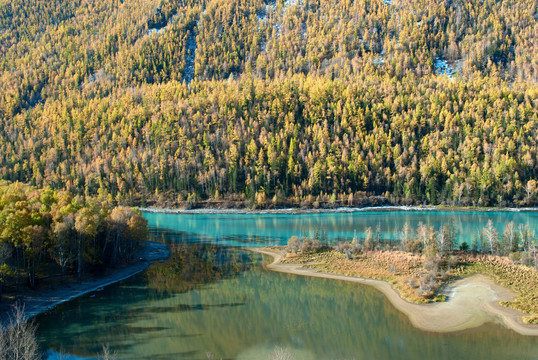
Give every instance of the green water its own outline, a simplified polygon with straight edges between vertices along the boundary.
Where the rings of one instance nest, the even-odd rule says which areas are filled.
[[[360,237],[364,237],[366,228],[371,227],[374,231],[379,227],[381,238],[395,240],[406,222],[415,230],[420,222],[438,229],[444,224],[454,224],[460,242],[466,241],[470,244],[472,236],[476,235],[491,219],[501,235],[506,223],[512,222],[516,225],[527,225],[534,231],[538,230],[538,212],[492,211],[362,211],[351,213],[337,213],[303,214],[298,215],[288,214],[171,214],[148,213],[144,214],[151,228],[162,230],[167,229],[174,231],[174,240],[179,236],[186,241],[198,242],[202,241],[234,246],[260,246],[284,244],[290,236],[312,235],[316,232],[325,231],[329,240],[352,239],[355,234]]]
[[[38,317],[40,342],[44,350],[49,350],[49,358],[59,358],[58,354],[69,354],[77,358],[94,358],[99,356],[101,344],[108,344],[120,359],[207,359],[209,354],[218,359],[271,359],[279,347],[298,359],[538,359],[538,339],[525,337],[496,324],[489,324],[479,328],[451,334],[435,334],[417,330],[375,289],[353,283],[272,273],[264,270],[262,257],[228,245],[244,243],[248,233],[258,225],[263,236],[255,238],[257,244],[279,241],[290,236],[304,220],[286,216],[262,216],[261,225],[257,216],[231,215],[228,222],[225,215],[219,215],[218,226],[202,225],[213,217],[205,215],[198,221],[195,216],[171,215],[165,217],[146,214],[153,228],[154,236],[172,242],[172,257],[164,263],[157,263],[146,272],[96,293],[74,300]],[[353,229],[352,224],[346,227],[334,226],[327,236],[340,237]],[[191,224],[187,231],[179,233],[172,230],[180,224]],[[532,225],[536,219],[530,212],[520,220]],[[240,217],[239,225],[234,231],[233,222]],[[211,239],[217,228],[219,240]],[[268,229],[273,229],[278,236],[272,237]],[[320,219],[324,216],[301,215]],[[274,224],[282,217],[283,225]],[[394,219],[394,214],[381,214]],[[255,224],[248,225],[249,216]],[[470,222],[460,218],[462,225]],[[161,221],[168,219],[168,225]]]

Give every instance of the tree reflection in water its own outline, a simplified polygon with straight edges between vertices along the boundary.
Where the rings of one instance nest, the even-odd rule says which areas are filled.
[[[237,248],[224,247],[212,244],[170,244],[170,258],[162,263],[153,264],[146,273],[147,286],[161,293],[177,293],[186,292],[203,285],[220,280],[234,277],[253,268],[261,260],[259,255],[238,250]]]

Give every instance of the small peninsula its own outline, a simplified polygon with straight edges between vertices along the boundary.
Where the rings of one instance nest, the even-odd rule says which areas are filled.
[[[477,327],[488,322],[499,323],[523,335],[538,336],[538,309],[535,301],[538,284],[538,273],[534,267],[517,264],[513,260],[521,255],[512,251],[510,258],[488,253],[486,249],[482,254],[476,252],[476,243],[470,252],[466,243],[460,245],[460,250],[451,250],[452,246],[440,245],[435,239],[451,238],[441,228],[440,232],[430,232],[426,239],[426,245],[421,250],[419,242],[410,238],[406,243],[395,246],[376,244],[371,233],[362,241],[356,238],[351,242],[341,242],[334,247],[323,245],[318,239],[290,237],[287,247],[248,248],[248,250],[273,257],[273,262],[267,265],[268,270],[291,274],[349,281],[372,286],[382,292],[395,307],[406,315],[414,326],[423,330],[435,332],[450,332]]]

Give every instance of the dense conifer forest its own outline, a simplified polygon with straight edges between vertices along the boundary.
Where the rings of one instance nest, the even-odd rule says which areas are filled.
[[[374,202],[491,206],[525,206],[537,204],[538,78],[538,17],[536,0],[275,0],[0,0],[0,179],[28,183],[39,188],[65,189],[75,194],[108,196],[119,205],[197,206],[201,204],[242,205],[263,207],[293,204],[299,206],[359,205]]]

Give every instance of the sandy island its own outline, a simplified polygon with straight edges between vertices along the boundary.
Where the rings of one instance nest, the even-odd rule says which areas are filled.
[[[399,294],[388,282],[377,280],[320,272],[313,269],[306,269],[300,264],[279,263],[282,257],[280,253],[267,249],[247,248],[251,251],[270,256],[275,260],[266,267],[272,271],[298,275],[349,281],[372,286],[382,292],[397,309],[407,315],[413,325],[421,330],[436,332],[452,332],[477,327],[487,322],[493,322],[501,324],[523,335],[532,336],[538,336],[538,325],[526,324],[522,321],[523,312],[501,306],[498,301],[507,301],[513,299],[516,295],[511,291],[498,285],[486,276],[476,275],[457,281],[448,286],[443,293],[447,295],[448,300],[444,302],[428,304],[415,304],[402,299]]]
[[[99,291],[104,287],[128,278],[148,268],[151,262],[168,258],[170,254],[167,244],[148,241],[143,243],[143,247],[137,255],[140,260],[132,265],[114,270],[102,277],[84,280],[79,283],[70,283],[53,290],[45,291],[26,292],[16,300],[24,304],[25,313],[27,318],[31,318],[41,313],[51,309],[62,303],[66,302],[81,296],[95,291]],[[0,314],[0,322],[5,323],[10,313],[10,309],[4,309]]]

